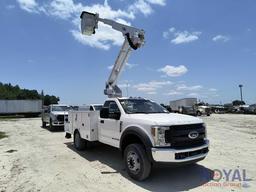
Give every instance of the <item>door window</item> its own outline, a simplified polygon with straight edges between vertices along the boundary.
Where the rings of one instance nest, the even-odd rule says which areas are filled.
[[[109,113],[116,113],[120,112],[120,111],[116,103],[115,102],[111,102],[109,105]]]

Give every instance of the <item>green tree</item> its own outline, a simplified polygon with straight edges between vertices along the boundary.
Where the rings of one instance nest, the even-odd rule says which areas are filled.
[[[34,100],[41,99],[43,100],[45,105],[56,104],[59,102],[59,97],[57,97],[53,95],[48,95],[44,96],[44,93],[42,89],[41,94],[39,94],[37,90],[22,89],[17,85],[14,86],[9,83],[8,84],[4,84],[0,82],[0,99],[8,100],[12,100],[16,99],[19,100],[27,100],[25,99]]]

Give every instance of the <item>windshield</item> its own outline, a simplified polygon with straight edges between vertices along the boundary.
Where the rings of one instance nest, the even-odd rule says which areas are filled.
[[[156,103],[149,100],[141,99],[121,99],[119,100],[125,112],[129,114],[138,113],[168,113],[168,111],[164,108]]]
[[[66,106],[52,106],[52,111],[67,111],[71,108],[70,107]]]

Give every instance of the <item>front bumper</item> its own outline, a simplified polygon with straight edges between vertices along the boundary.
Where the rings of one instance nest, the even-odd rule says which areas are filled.
[[[64,126],[64,122],[61,122],[55,121],[51,123],[53,124],[51,125],[56,126]]]
[[[170,163],[178,163],[185,162],[194,161],[202,159],[206,157],[208,153],[209,144],[209,140],[206,140],[205,144],[201,146],[197,147],[190,148],[186,149],[180,149],[182,150],[167,148],[151,148],[151,151],[153,159],[155,162]]]

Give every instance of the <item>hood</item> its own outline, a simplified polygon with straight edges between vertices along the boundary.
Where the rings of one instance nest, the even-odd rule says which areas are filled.
[[[51,113],[54,115],[68,115],[68,111],[52,111]]]
[[[142,122],[147,123],[147,122],[153,125],[167,125],[165,126],[175,125],[194,124],[203,123],[203,121],[199,118],[187,115],[180,114],[174,113],[157,113],[155,114],[129,114],[129,118],[131,118],[134,120]]]

